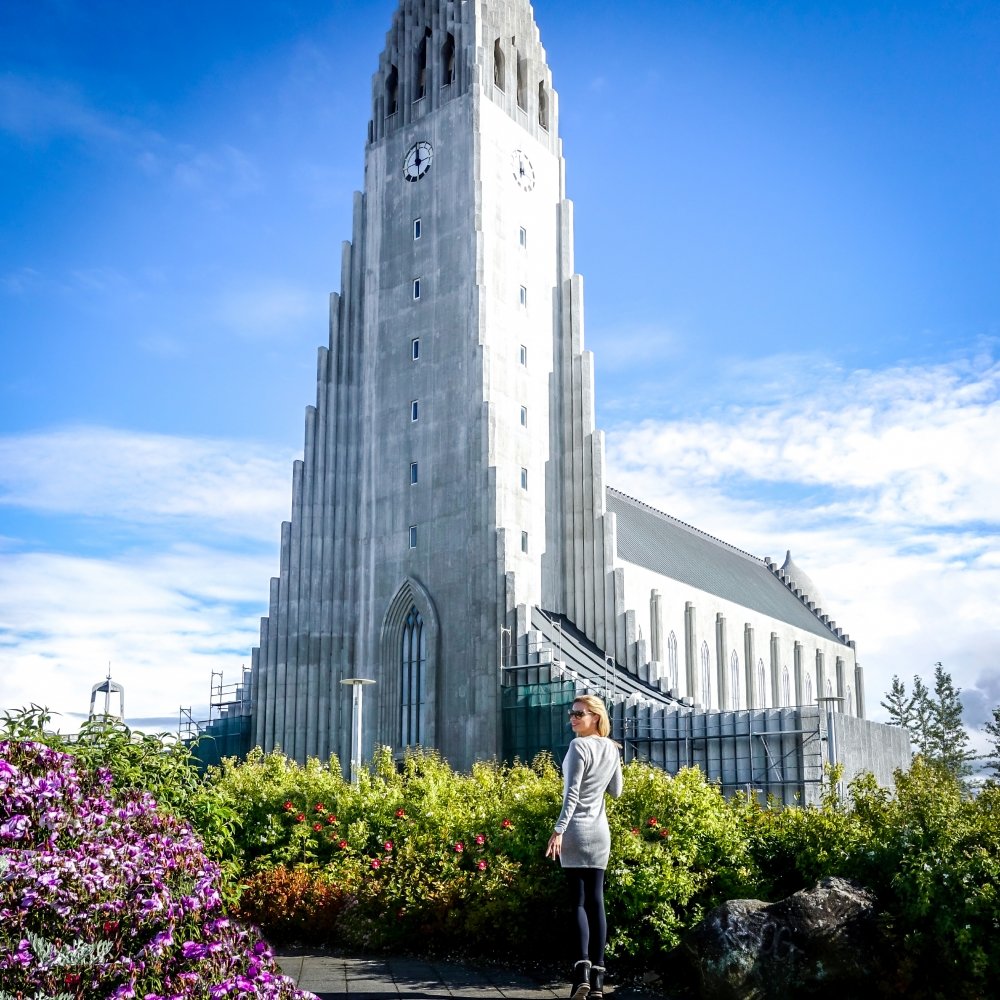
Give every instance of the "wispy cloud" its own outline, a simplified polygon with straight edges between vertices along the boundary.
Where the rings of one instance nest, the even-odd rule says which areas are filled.
[[[243,338],[259,340],[280,336],[306,320],[323,318],[317,311],[324,303],[311,290],[290,284],[271,281],[230,289],[221,295],[216,306],[215,317],[220,324]]]
[[[289,515],[290,456],[275,456],[273,452],[253,443],[147,434],[100,427],[75,427],[0,437],[0,508],[13,507],[53,515],[68,515],[116,522],[120,527],[173,524],[176,530],[260,540],[272,540],[281,518]]]

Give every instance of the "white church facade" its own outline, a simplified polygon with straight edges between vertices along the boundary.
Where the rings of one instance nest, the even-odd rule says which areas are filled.
[[[252,658],[252,743],[295,757],[351,757],[351,677],[375,680],[365,693],[364,748],[435,746],[457,767],[514,752],[503,712],[540,685],[599,691],[616,705],[615,719],[680,715],[816,708],[864,720],[863,679],[851,638],[818,607],[815,587],[788,557],[782,568],[730,546],[616,491],[605,480],[604,438],[595,425],[594,359],[584,346],[583,284],[573,262],[573,216],[558,130],[560,107],[528,0],[401,0],[374,77],[362,192],[355,195],[352,239],[343,248],[339,293],[331,295],[329,341],[318,353],[316,404],[307,408],[303,459],[294,464],[291,520],[282,525],[280,568]]]

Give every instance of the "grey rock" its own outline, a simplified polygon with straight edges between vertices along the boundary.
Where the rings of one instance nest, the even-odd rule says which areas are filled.
[[[878,997],[883,940],[877,922],[877,902],[872,892],[841,878],[825,878],[811,889],[800,891],[779,902],[767,904],[757,900],[731,900],[712,911],[681,943],[679,957],[690,965],[697,994],[706,1000],[787,1000],[791,998]]]

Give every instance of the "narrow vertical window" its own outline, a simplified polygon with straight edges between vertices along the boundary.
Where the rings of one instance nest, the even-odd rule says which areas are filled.
[[[413,279],[413,299],[416,300],[420,299],[421,295],[421,279]]]
[[[846,690],[845,711],[847,715],[854,715],[854,705],[852,688],[849,684]]]
[[[455,79],[455,39],[453,34],[449,32],[442,47],[442,85],[447,86],[453,83]]]
[[[527,106],[526,91],[526,59],[516,52],[517,66],[517,85],[516,96],[517,104],[520,109],[525,110]]]
[[[416,422],[419,417],[419,400],[412,400],[410,406],[410,418],[412,422]]]
[[[526,345],[520,345],[519,352],[519,361],[522,366],[526,366],[527,362],[527,349]]]
[[[767,697],[766,674],[763,660],[759,658],[757,666],[757,701],[758,707],[766,707],[767,701]]]
[[[494,85],[502,91],[505,91],[505,64],[504,57],[501,45],[501,40],[496,38],[494,48]]]
[[[782,674],[782,706],[791,706],[790,677],[787,665],[783,667]]]
[[[398,72],[397,68],[394,64],[391,68],[386,80],[386,117],[394,115],[398,109]]]
[[[712,706],[711,668],[710,653],[707,642],[703,641],[700,652],[701,676],[701,687],[702,707],[709,710]]]
[[[526,287],[522,285],[519,290],[519,299],[521,307],[526,306],[527,295],[527,291]]]
[[[521,426],[526,427],[527,425],[527,407],[521,405],[520,410],[520,422]]]
[[[412,462],[410,465],[410,484],[415,486],[418,482],[418,463]]]
[[[540,81],[538,87],[538,121],[541,128],[548,130],[549,126],[549,109],[548,96],[544,81]]]
[[[422,234],[422,220],[419,218],[413,220],[413,239],[416,240],[420,239]]]
[[[411,338],[411,360],[415,361],[420,359],[420,338]]]
[[[668,687],[676,692],[678,686],[678,651],[677,638],[675,632],[671,631],[667,640],[667,663]]]
[[[525,227],[519,227],[519,244],[521,248],[526,248],[527,235]]]
[[[520,473],[520,481],[522,489],[527,490],[528,486],[528,470],[525,468],[521,468]]]
[[[403,627],[400,650],[401,712],[401,745],[405,747],[419,745],[422,739],[422,718],[426,687],[426,641],[423,619],[415,606],[410,609]]]
[[[806,696],[805,703],[808,705],[813,703],[813,683],[811,674],[806,674]]]
[[[408,540],[410,549],[415,549],[417,546],[417,525],[411,525],[408,530]]]
[[[729,707],[734,710],[739,710],[741,701],[740,678],[740,667],[739,658],[737,653],[734,649],[731,654],[730,663],[730,702]]]
[[[527,554],[528,552],[528,531],[521,531],[521,552]]]

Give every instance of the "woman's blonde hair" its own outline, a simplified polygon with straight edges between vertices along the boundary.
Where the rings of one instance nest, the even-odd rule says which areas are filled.
[[[606,708],[602,700],[595,695],[589,694],[574,697],[574,704],[579,703],[585,706],[587,710],[598,717],[597,728],[599,735],[603,737],[609,737],[611,730],[611,726],[609,716]]]

